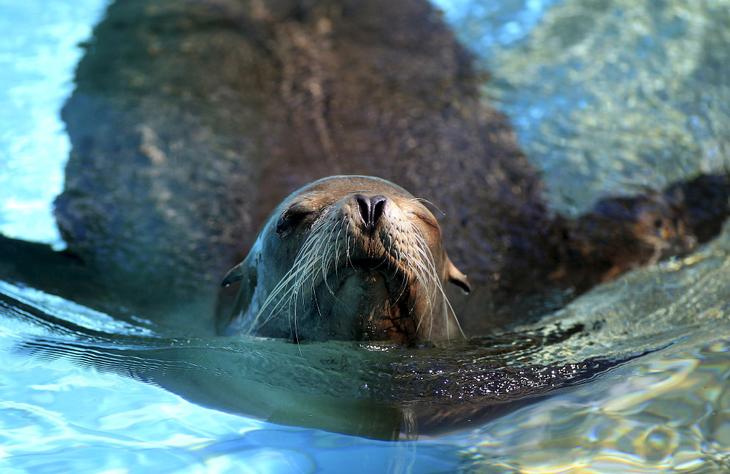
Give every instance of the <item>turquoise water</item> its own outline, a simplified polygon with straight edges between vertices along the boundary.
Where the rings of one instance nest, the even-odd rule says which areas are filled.
[[[730,469],[730,232],[728,225],[719,238],[688,256],[636,271],[588,293],[539,324],[547,328],[577,324],[592,328],[589,336],[568,337],[547,345],[499,348],[507,357],[485,354],[483,348],[413,354],[387,347],[332,344],[297,346],[274,342],[173,338],[141,317],[125,323],[76,304],[11,282],[0,282],[0,387],[0,472],[154,471],[227,472],[453,472],[457,470],[484,472],[660,472],[671,468],[688,472],[722,472]],[[470,1],[438,2],[463,40],[494,75],[484,92],[512,118],[522,146],[544,172],[551,204],[562,210],[576,213],[607,192],[632,192],[644,186],[659,187],[674,179],[728,166],[730,127],[730,56],[730,2],[721,1],[637,3],[626,1],[503,1],[489,7]],[[81,42],[103,12],[104,1],[1,3],[1,21],[9,41],[0,44],[0,228],[4,235],[61,245],[50,212],[51,201],[60,188],[68,144],[57,112],[72,88],[71,78]],[[392,442],[335,433],[365,427],[388,430],[390,403],[374,407],[362,401],[387,387],[401,403],[397,410],[418,410],[418,398],[408,387],[434,389],[427,402],[441,403],[436,388],[447,387],[447,395],[470,396],[469,378],[482,375],[489,362],[511,365],[568,363],[608,356],[627,362],[557,393],[458,430],[411,441]],[[269,423],[225,410],[204,407],[224,405],[229,394],[249,412],[267,414],[283,424]],[[440,373],[423,372],[425,365],[443,367]],[[462,377],[452,367],[474,370]],[[524,334],[533,334],[537,327],[524,327]]]
[[[0,231],[3,235],[63,245],[51,214],[51,201],[62,189],[63,169],[71,148],[59,114],[60,107],[73,89],[72,74],[81,54],[77,44],[90,36],[92,28],[103,12],[106,2],[99,0],[83,0],[71,2],[16,2],[5,0],[0,2],[0,25],[4,38],[0,45],[0,151]]]

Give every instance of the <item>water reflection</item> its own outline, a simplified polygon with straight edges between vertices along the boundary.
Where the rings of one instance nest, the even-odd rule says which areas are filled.
[[[480,470],[501,469],[548,472],[565,472],[587,466],[602,472],[665,472],[670,469],[682,471],[724,472],[729,468],[730,436],[727,426],[730,410],[728,406],[728,381],[730,377],[729,338],[714,340],[704,331],[681,347],[664,352],[661,357],[650,356],[616,371],[611,378],[598,380],[565,396],[559,396],[491,424],[471,436],[476,446],[468,453],[472,467]]]
[[[32,323],[32,327],[18,330],[13,351],[48,360],[69,359],[82,366],[126,376],[162,387],[201,405],[285,424],[305,426],[381,439],[405,439],[451,431],[499,416],[526,404],[533,403],[553,390],[582,383],[625,361],[643,355],[629,348],[609,354],[588,355],[584,358],[549,356],[562,354],[561,350],[549,350],[576,343],[573,338],[586,339],[581,324],[562,331],[559,324],[546,328],[530,328],[518,333],[475,339],[461,345],[439,348],[406,349],[393,344],[329,342],[297,345],[282,341],[242,337],[224,338],[163,338],[127,324],[108,325],[102,330],[94,329],[99,322],[86,326],[63,317],[76,304],[56,299],[60,311],[44,309],[42,305],[48,299],[44,295],[5,284],[0,293],[0,308],[6,318]],[[656,348],[651,344],[646,344],[644,352]],[[39,327],[47,334],[37,335]]]
[[[491,422],[461,441],[474,447],[467,450],[472,467],[478,470],[502,469],[547,472],[564,472],[589,466],[599,471],[622,472],[633,470],[644,472],[664,472],[668,469],[715,472],[727,471],[730,441],[726,428],[728,416],[727,392],[730,375],[730,320],[728,313],[730,270],[730,230],[727,226],[722,237],[693,256],[634,273],[612,284],[596,289],[555,315],[556,320],[565,323],[578,319],[589,325],[600,320],[602,325],[592,335],[589,344],[582,345],[574,340],[560,346],[558,358],[605,352],[664,340],[673,344],[664,350],[639,358],[612,372],[609,376]]]
[[[507,469],[558,472],[587,465],[602,470],[722,469],[727,467],[728,379],[730,375],[728,306],[730,269],[729,227],[721,239],[689,257],[630,274],[617,282],[596,289],[544,322],[546,328],[580,322],[591,329],[588,336],[569,332],[557,338],[534,333],[515,346],[516,336],[478,341],[479,345],[459,353],[460,361],[445,363],[454,351],[431,351],[427,359],[383,348],[365,352],[321,345],[303,346],[301,354],[292,344],[219,340],[170,340],[136,336],[123,326],[105,342],[102,335],[66,321],[63,328],[33,307],[40,295],[5,285],[1,343],[55,357],[30,360],[34,370],[21,377],[12,354],[8,377],[30,378],[34,391],[26,403],[5,403],[2,419],[12,452],[25,452],[25,441],[58,432],[58,443],[78,438],[94,419],[102,423],[92,441],[106,447],[95,454],[113,463],[121,460],[105,449],[123,444],[132,456],[141,456],[150,446],[107,438],[109,433],[130,433],[151,440],[184,426],[186,436],[155,441],[165,464],[183,465],[201,457],[212,466],[229,466],[237,458],[266,462],[315,462],[342,463],[349,452],[375,453],[380,444],[305,431],[282,431],[255,423],[244,429],[244,421],[221,412],[209,412],[131,382],[92,374],[62,362],[69,357],[82,365],[153,382],[190,398],[196,380],[216,393],[250,395],[258,390],[249,383],[260,379],[292,389],[301,404],[301,390],[318,395],[333,393],[333,400],[356,402],[366,384],[382,390],[388,386],[404,399],[424,397],[417,390],[429,389],[430,402],[438,402],[438,388],[447,388],[441,395],[469,394],[466,383],[474,383],[496,360],[521,370],[530,362],[567,361],[634,350],[643,347],[664,347],[577,387],[491,417],[474,431],[442,437],[437,444],[416,444],[382,448],[389,463],[376,465],[402,472],[404,458],[428,469],[423,460],[433,455],[448,463],[459,462],[458,448],[467,467],[478,470]],[[74,397],[103,396],[116,408],[110,412],[103,405],[69,424],[74,414],[65,391]],[[359,423],[383,412],[382,408],[352,405],[338,419]],[[284,408],[280,391],[261,386],[262,399]],[[121,384],[137,397],[126,403],[116,395]],[[220,370],[227,371],[241,386],[223,385]],[[45,379],[38,367],[49,365],[60,369]],[[332,413],[332,400],[320,399],[322,413]],[[27,306],[8,306],[9,298],[24,297]],[[13,384],[12,401],[26,394],[22,388]],[[315,398],[304,404],[310,415],[317,413]],[[312,451],[293,447],[313,442],[322,447]],[[27,325],[30,317],[39,324],[40,332]],[[174,414],[165,428],[158,423]],[[57,397],[66,399],[65,406],[54,403]],[[153,399],[161,411],[149,410]],[[83,386],[97,387],[86,395]],[[229,434],[242,429],[241,437]],[[282,375],[279,383],[271,374]],[[53,412],[39,407],[54,406]]]

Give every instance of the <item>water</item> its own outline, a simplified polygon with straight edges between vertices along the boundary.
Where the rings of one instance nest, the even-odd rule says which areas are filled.
[[[102,13],[106,2],[99,0],[83,0],[79,2],[55,2],[49,3],[0,1],[0,28],[4,33],[4,39],[0,44],[0,100],[2,106],[0,113],[0,231],[3,235],[63,245],[51,214],[51,201],[62,189],[63,169],[70,150],[70,145],[58,112],[73,86],[72,76],[75,65],[81,56],[81,50],[75,46],[90,35],[91,29]]]
[[[636,271],[590,292],[534,327],[521,327],[524,337],[511,345],[497,338],[454,350],[404,351],[385,346],[335,343],[302,346],[273,342],[174,338],[143,318],[122,322],[68,301],[8,282],[0,283],[0,350],[4,363],[0,373],[0,468],[3,472],[156,471],[241,471],[453,472],[458,469],[485,472],[564,472],[590,468],[599,472],[728,471],[730,458],[730,226],[719,237],[691,255]],[[488,7],[472,1],[438,2],[460,35],[494,75],[484,91],[513,119],[522,147],[544,172],[551,204],[564,211],[577,213],[603,194],[659,187],[676,178],[727,167],[730,114],[729,2],[503,1]],[[0,4],[4,29],[13,40],[2,45],[0,165],[0,229],[4,234],[43,242],[60,243],[49,213],[51,200],[58,191],[68,146],[57,111],[70,91],[72,69],[81,52],[73,45],[87,36],[105,3],[89,0],[83,4],[56,2],[52,7],[36,2]],[[481,421],[456,431],[413,441],[392,442],[325,431],[359,431],[374,438],[431,407],[454,406],[450,397],[463,397],[463,407],[484,399],[481,391],[496,387],[489,364],[498,362],[503,368],[579,364],[587,359],[617,367],[581,377],[580,365],[570,367],[567,386],[545,399],[536,391],[529,403],[481,414]],[[234,406],[284,423],[269,423],[209,406]],[[591,330],[550,340],[541,335],[577,326]],[[530,384],[498,387],[506,394],[522,394]]]
[[[634,194],[640,189],[661,187],[684,176],[729,167],[730,72],[727,67],[728,24],[730,13],[727,1],[694,1],[633,2],[629,0],[579,2],[574,1],[526,0],[496,2],[490,7],[466,0],[440,2],[463,41],[480,56],[494,77],[485,91],[509,115],[518,132],[518,138],[532,161],[543,170],[550,190],[549,199],[556,208],[574,213],[588,209],[597,196],[620,193]]]

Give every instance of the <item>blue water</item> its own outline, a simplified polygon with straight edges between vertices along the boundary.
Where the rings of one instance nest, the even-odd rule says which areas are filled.
[[[83,357],[32,357],[17,348],[31,339],[81,340],[86,331],[134,339],[139,350],[147,350],[160,340],[148,321],[122,322],[74,303],[8,282],[0,282],[0,295],[12,304],[0,307],[0,388],[0,472],[318,472],[452,472],[463,469],[484,472],[569,472],[589,465],[600,472],[661,472],[668,469],[720,472],[730,467],[730,230],[726,228],[720,237],[690,256],[637,271],[587,294],[544,322],[604,321],[591,342],[569,341],[540,356],[548,360],[578,360],[604,353],[659,348],[585,384],[466,430],[417,441],[388,442],[265,422],[203,407],[159,386],[107,370]],[[673,179],[728,166],[730,131],[730,57],[727,1],[646,3],[519,0],[487,3],[466,0],[438,1],[448,20],[493,76],[484,93],[510,116],[529,158],[544,170],[550,202],[561,210],[576,213],[607,192],[631,192],[641,186],[660,187]],[[63,246],[50,214],[53,197],[60,191],[69,147],[58,112],[72,88],[72,71],[82,52],[77,44],[87,38],[107,3],[97,0],[0,2],[0,24],[6,36],[0,47],[0,230],[4,235]],[[141,358],[138,365],[173,370],[178,360]],[[173,341],[183,350],[210,349],[211,341]],[[184,360],[205,371],[216,366],[202,360]],[[298,361],[296,353],[273,361],[284,365]],[[58,319],[50,323],[32,316],[43,311]],[[72,323],[84,331],[69,333],[64,323]],[[322,386],[311,389],[336,392],[335,388]]]
[[[51,214],[51,203],[62,187],[64,167],[71,147],[58,112],[73,89],[72,74],[82,54],[78,44],[90,36],[92,27],[104,11],[106,0],[82,0],[70,2],[7,1],[0,1],[0,28],[4,38],[0,43],[0,140],[0,232],[7,236],[63,245]]]

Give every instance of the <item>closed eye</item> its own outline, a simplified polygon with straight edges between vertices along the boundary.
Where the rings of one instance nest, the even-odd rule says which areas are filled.
[[[434,229],[440,232],[440,227],[438,223],[433,216],[427,214],[419,211],[412,212],[417,217],[423,222]]]
[[[312,210],[299,205],[293,205],[282,213],[276,225],[276,233],[282,237],[286,236],[310,217],[316,213]]]

